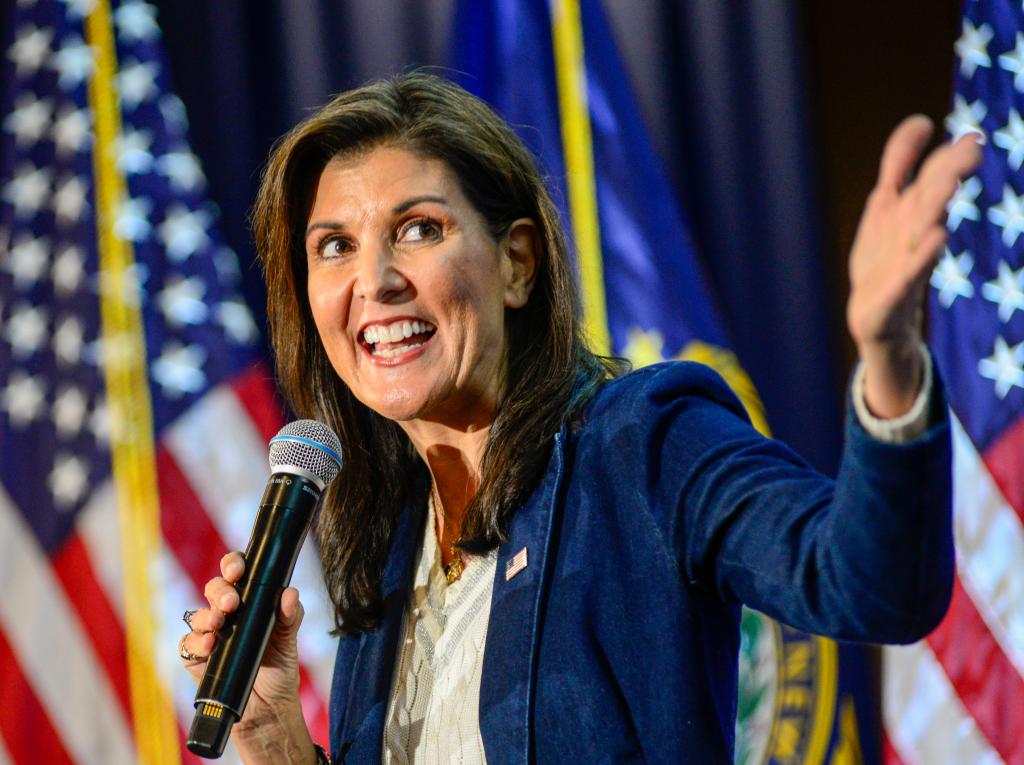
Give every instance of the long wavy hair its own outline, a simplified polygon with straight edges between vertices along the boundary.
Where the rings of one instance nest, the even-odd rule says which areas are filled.
[[[483,457],[481,483],[465,514],[461,546],[472,554],[489,550],[506,540],[510,521],[544,473],[554,436],[618,367],[588,351],[582,336],[579,305],[565,236],[555,207],[531,156],[507,124],[480,100],[443,78],[417,72],[371,83],[337,96],[285,135],[274,147],[263,174],[251,221],[268,288],[268,313],[278,381],[288,403],[299,416],[319,419],[334,429],[341,440],[344,463],[338,480],[326,491],[316,527],[327,590],[335,608],[336,633],[350,634],[378,626],[381,612],[381,580],[392,533],[405,507],[425,502],[430,480],[428,470],[399,426],[359,402],[332,368],[313,321],[306,290],[307,270],[303,238],[319,177],[328,161],[337,156],[355,156],[381,146],[394,146],[447,163],[464,194],[485,219],[497,240],[517,218],[531,218],[536,223],[541,244],[534,286],[525,307],[506,310],[507,385],[497,408]]]

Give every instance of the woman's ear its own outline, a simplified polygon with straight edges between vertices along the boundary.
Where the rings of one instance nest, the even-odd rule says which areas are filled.
[[[540,251],[540,244],[537,227],[531,218],[521,218],[514,221],[509,227],[501,243],[502,267],[505,278],[505,293],[504,298],[505,306],[509,308],[521,308],[528,301],[535,279],[537,264]]]

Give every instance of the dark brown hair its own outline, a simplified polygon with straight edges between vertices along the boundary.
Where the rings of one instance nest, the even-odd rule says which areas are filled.
[[[341,474],[325,495],[317,527],[322,565],[339,632],[346,634],[372,628],[380,621],[380,584],[391,535],[401,512],[413,502],[424,503],[430,480],[427,470],[400,427],[357,401],[332,368],[315,327],[307,299],[304,233],[320,174],[330,159],[390,144],[447,163],[463,192],[488,223],[493,236],[500,237],[514,220],[525,217],[535,221],[541,245],[533,291],[525,307],[506,310],[507,378],[483,458],[481,484],[465,515],[461,545],[469,552],[483,552],[505,541],[512,513],[524,502],[545,470],[554,436],[615,367],[588,351],[582,339],[579,307],[565,238],[555,207],[532,158],[507,124],[481,101],[443,78],[417,72],[371,83],[338,96],[282,137],[270,156],[252,214],[255,237],[266,275],[269,319],[279,384],[290,406],[299,416],[319,419],[337,431],[344,452]]]

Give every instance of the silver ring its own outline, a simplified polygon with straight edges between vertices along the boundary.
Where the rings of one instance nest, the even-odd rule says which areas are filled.
[[[194,609],[190,609],[185,611],[182,618],[185,624],[192,630],[192,620],[197,611]]]

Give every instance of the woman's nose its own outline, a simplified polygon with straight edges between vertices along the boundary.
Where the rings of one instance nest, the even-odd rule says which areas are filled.
[[[388,246],[378,245],[364,248],[360,254],[358,270],[354,289],[356,297],[375,302],[391,302],[400,297],[409,287],[408,279],[397,269],[393,254]]]

